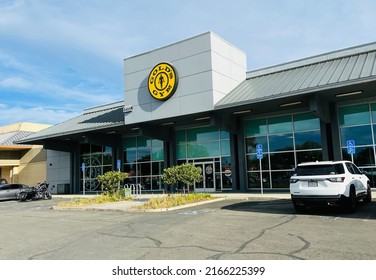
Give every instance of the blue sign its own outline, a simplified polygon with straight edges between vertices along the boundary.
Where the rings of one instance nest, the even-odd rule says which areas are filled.
[[[119,158],[117,161],[117,169],[119,169],[120,171],[121,161]]]
[[[82,163],[81,169],[82,167],[82,172],[85,172],[85,163]]]
[[[257,159],[262,159],[263,157],[262,144],[257,144],[256,147],[256,153]]]
[[[347,150],[348,154],[355,154],[355,141],[353,140],[347,140]]]

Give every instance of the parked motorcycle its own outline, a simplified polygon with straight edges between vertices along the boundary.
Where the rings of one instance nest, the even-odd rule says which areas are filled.
[[[44,199],[52,199],[52,195],[51,194],[48,190],[49,183],[45,181],[46,182],[40,183],[38,183],[37,186],[33,186],[28,188],[22,189],[19,194],[19,201],[33,200]]]

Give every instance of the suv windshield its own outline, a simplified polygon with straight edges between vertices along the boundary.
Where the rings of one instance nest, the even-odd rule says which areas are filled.
[[[298,166],[296,169],[293,173],[294,176],[298,176],[319,175],[326,175],[345,174],[344,169],[342,164],[330,164],[326,165],[312,165]]]

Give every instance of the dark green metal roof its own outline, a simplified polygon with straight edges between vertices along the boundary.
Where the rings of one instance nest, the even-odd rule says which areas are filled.
[[[38,140],[50,138],[54,138],[72,135],[73,134],[95,131],[99,129],[115,127],[124,125],[124,115],[123,110],[124,106],[124,102],[118,102],[110,104],[85,110],[83,114],[56,125],[32,134],[28,136],[23,138],[16,143],[32,143]]]
[[[247,79],[229,93],[215,105],[216,109],[233,107],[233,106],[249,104],[283,97],[292,96],[339,87],[376,80],[376,43],[369,44],[337,51],[292,62],[249,72],[247,74]]]

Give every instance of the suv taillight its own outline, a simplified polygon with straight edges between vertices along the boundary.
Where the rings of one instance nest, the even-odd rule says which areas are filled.
[[[295,183],[299,181],[298,179],[290,179],[290,183]]]
[[[326,179],[330,181],[331,182],[335,182],[333,183],[338,182],[344,182],[345,178],[346,177],[334,177]]]

